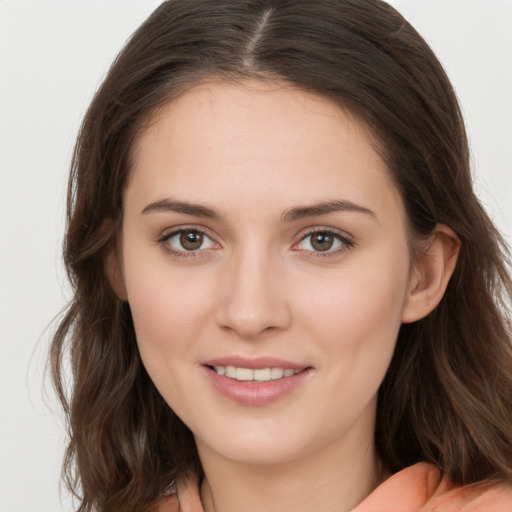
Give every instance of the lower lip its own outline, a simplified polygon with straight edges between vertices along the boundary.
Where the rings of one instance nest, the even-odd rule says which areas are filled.
[[[214,370],[209,367],[205,367],[208,378],[218,392],[224,396],[242,405],[251,406],[261,406],[269,404],[278,400],[284,397],[298,387],[311,373],[311,369],[306,369],[290,377],[285,377],[280,379],[262,382],[250,381],[240,381],[217,374]]]

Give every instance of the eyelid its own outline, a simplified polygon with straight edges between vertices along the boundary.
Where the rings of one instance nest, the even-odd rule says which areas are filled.
[[[298,252],[302,252],[306,253],[311,257],[330,257],[335,256],[350,250],[355,246],[355,241],[353,236],[344,231],[335,228],[324,226],[317,226],[303,231],[299,236],[299,240],[293,244],[292,249]],[[323,233],[332,235],[341,242],[341,246],[333,250],[317,251],[295,248],[304,240],[317,233]]]
[[[193,225],[180,225],[166,229],[156,242],[162,246],[165,251],[172,255],[180,257],[195,257],[205,255],[213,250],[217,250],[223,246],[218,240],[218,237],[207,228],[203,226]],[[355,241],[352,235],[336,228],[324,226],[317,226],[305,229],[298,235],[299,239],[292,245],[291,249],[297,252],[307,253],[309,257],[317,258],[328,257],[339,255],[352,249],[355,245]],[[180,233],[188,230],[196,232],[203,235],[211,240],[217,247],[187,251],[188,250],[178,250],[164,244],[169,240]],[[333,250],[329,249],[325,251],[318,251],[298,248],[297,246],[308,237],[317,233],[323,233],[333,235],[342,245]]]
[[[213,239],[218,240],[219,236],[209,228],[203,225],[199,224],[180,224],[168,227],[162,230],[161,229],[161,234],[158,238],[157,241],[168,239],[172,235],[182,231],[190,230],[199,232]]]
[[[336,228],[329,226],[315,226],[304,229],[296,236],[300,241],[312,234],[319,233],[327,233],[332,234],[342,239],[349,241],[354,241],[354,237],[346,231]]]
[[[212,234],[210,230],[202,226],[194,225],[181,225],[166,229],[160,237],[155,241],[162,246],[165,251],[172,255],[180,257],[195,257],[203,255],[213,250],[216,250],[222,246],[218,241],[218,237]],[[175,249],[165,244],[167,242],[175,236],[186,231],[193,231],[206,237],[212,241],[217,247],[213,248],[200,249],[192,251],[180,250]]]

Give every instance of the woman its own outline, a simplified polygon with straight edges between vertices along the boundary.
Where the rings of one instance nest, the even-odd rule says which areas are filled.
[[[369,510],[508,510],[512,501],[512,359],[507,305],[512,289],[505,262],[506,248],[472,191],[466,135],[455,95],[438,61],[416,31],[393,9],[379,0],[276,1],[171,0],[163,3],[130,40],[114,64],[87,113],[75,151],[70,184],[65,258],[76,295],[56,334],[53,346],[54,379],[69,416],[68,483],[81,497],[81,511],[136,511]],[[68,402],[60,372],[67,341],[75,383]]]

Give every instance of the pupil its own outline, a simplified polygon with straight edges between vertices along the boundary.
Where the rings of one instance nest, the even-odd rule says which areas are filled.
[[[192,231],[185,231],[181,234],[180,241],[183,248],[190,251],[199,249],[203,242],[203,236],[199,233]]]
[[[312,241],[312,245],[315,250],[320,251],[324,251],[328,250],[332,247],[333,243],[333,236],[329,234],[323,233],[318,233],[313,236]]]

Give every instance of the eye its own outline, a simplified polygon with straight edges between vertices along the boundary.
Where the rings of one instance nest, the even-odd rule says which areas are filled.
[[[159,240],[169,252],[185,256],[189,253],[193,254],[200,251],[216,248],[219,246],[210,237],[200,230],[194,229],[179,229],[181,230],[174,231],[167,235],[166,235]]]
[[[353,246],[354,242],[348,238],[329,230],[319,230],[306,234],[295,247],[299,250],[308,251],[314,253],[327,253],[329,254],[336,253],[347,250]]]

